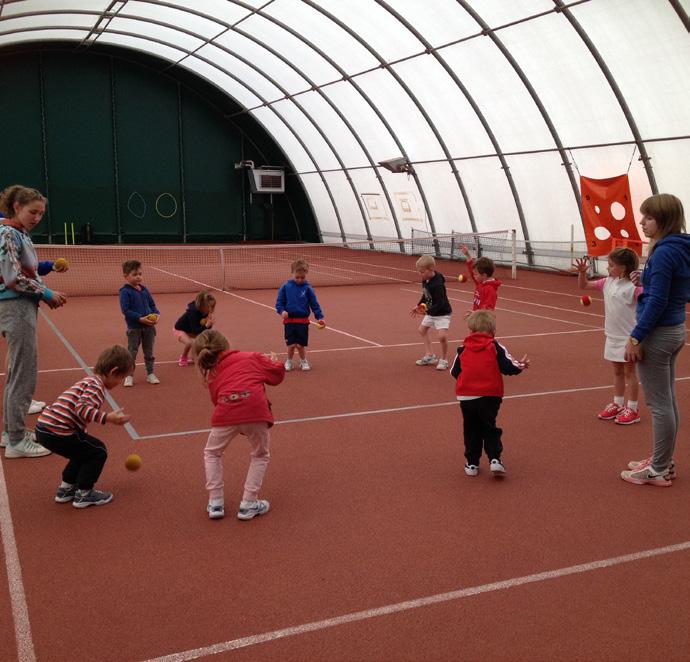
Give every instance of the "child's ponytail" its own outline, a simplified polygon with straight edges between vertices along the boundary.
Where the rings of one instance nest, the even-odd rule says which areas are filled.
[[[197,336],[194,341],[193,346],[193,352],[196,358],[196,362],[197,368],[204,379],[208,380],[210,374],[216,366],[220,354],[230,348],[229,343],[223,334],[214,329],[208,329]]]

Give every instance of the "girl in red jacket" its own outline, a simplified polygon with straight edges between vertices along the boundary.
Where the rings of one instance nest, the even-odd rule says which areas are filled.
[[[270,458],[270,439],[269,430],[274,421],[265,390],[265,384],[276,386],[284,380],[285,368],[273,352],[270,357],[256,352],[243,352],[230,349],[228,340],[217,330],[209,329],[196,336],[193,347],[198,369],[208,387],[214,407],[211,424],[212,428],[204,451],[206,486],[209,493],[208,515],[212,520],[224,517],[223,453],[233,438],[239,434],[246,436],[251,445],[251,459],[244,487],[244,492],[237,516],[240,520],[248,520],[269,511],[269,501],[257,499]]]

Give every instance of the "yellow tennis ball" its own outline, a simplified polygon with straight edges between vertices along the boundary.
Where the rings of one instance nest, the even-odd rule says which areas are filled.
[[[419,306],[420,312],[426,313],[427,311],[427,305],[424,303],[419,304]]]
[[[69,262],[66,258],[60,257],[54,261],[54,270],[59,271],[64,271],[68,270],[69,266]]]
[[[142,461],[141,457],[137,454],[130,454],[125,461],[125,467],[131,471],[135,471],[139,469],[142,465]]]
[[[459,276],[458,274],[458,281],[462,283],[466,281],[467,279],[467,278],[464,274],[460,274]]]
[[[206,326],[208,322],[208,318],[206,317],[205,317],[200,320],[200,324],[203,326]]]
[[[326,327],[326,325],[325,323],[321,321],[317,321],[316,325],[317,329],[322,330]]]
[[[150,313],[152,314],[147,315],[147,318],[152,321],[157,321],[159,317],[159,315],[154,313]]]

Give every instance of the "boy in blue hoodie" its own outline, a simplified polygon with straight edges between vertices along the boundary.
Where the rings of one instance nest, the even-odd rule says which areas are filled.
[[[296,349],[300,358],[300,368],[304,371],[311,370],[310,365],[306,357],[306,349],[308,345],[309,325],[310,312],[313,312],[320,327],[325,326],[324,318],[315,293],[312,287],[306,279],[309,268],[308,262],[300,259],[293,262],[291,266],[292,279],[283,284],[278,293],[276,304],[276,310],[283,319],[285,340],[288,348],[285,364],[285,371],[293,370],[293,358]]]
[[[140,262],[136,260],[128,260],[122,264],[123,273],[126,283],[119,291],[119,298],[121,310],[125,318],[127,329],[128,348],[132,357],[136,361],[139,346],[142,346],[147,374],[146,381],[150,384],[160,384],[159,380],[154,373],[155,358],[153,352],[156,333],[156,326],[160,313],[148,289],[142,284],[143,276]],[[130,387],[134,385],[133,375],[128,375],[124,381],[124,387]]]

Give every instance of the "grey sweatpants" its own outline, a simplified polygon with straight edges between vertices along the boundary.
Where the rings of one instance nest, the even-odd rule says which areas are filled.
[[[16,444],[23,439],[25,431],[25,420],[35,389],[37,378],[37,319],[38,301],[25,297],[0,300],[0,333],[6,338],[8,345],[8,363],[6,381],[3,396],[3,430],[8,433],[10,444]]]
[[[142,346],[147,374],[154,373],[154,368],[155,358],[153,352],[156,334],[156,330],[154,326],[149,326],[139,329],[127,329],[128,349],[132,357],[136,362],[139,346]]]
[[[675,365],[678,355],[683,347],[686,339],[686,331],[685,324],[669,327],[656,327],[642,342],[643,358],[638,364],[638,374],[644,391],[647,404],[652,414],[653,444],[652,468],[659,472],[664,471],[672,460],[680,420],[675,388]]]

